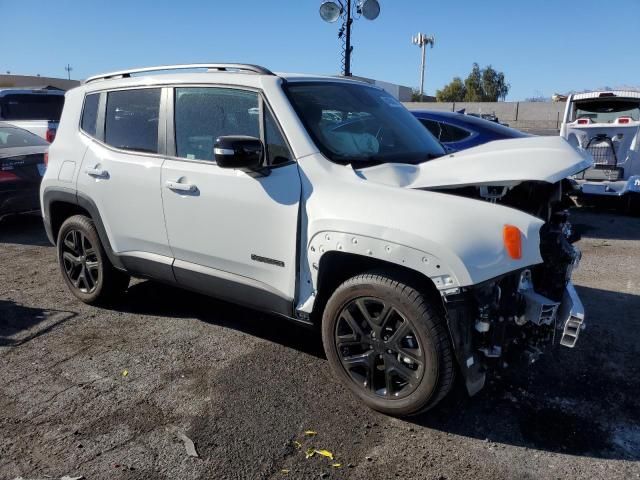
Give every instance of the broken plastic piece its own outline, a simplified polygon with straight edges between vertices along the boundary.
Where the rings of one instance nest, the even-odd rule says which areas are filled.
[[[187,437],[187,436],[180,432],[177,433],[178,436],[184,443],[186,451],[189,456],[199,458],[199,456],[196,450],[195,445],[192,440]]]

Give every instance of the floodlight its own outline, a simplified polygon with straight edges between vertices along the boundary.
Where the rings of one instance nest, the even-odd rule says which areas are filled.
[[[380,12],[380,6],[377,0],[363,0],[360,5],[360,9],[362,14],[366,19],[370,20],[374,20],[379,16]]]
[[[342,9],[340,5],[333,1],[325,1],[321,4],[319,12],[322,19],[327,22],[332,23],[336,22],[342,13]]]

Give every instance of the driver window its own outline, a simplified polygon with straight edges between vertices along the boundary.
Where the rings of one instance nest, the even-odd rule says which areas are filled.
[[[293,157],[290,153],[288,146],[277,124],[270,111],[265,105],[264,111],[265,121],[265,141],[267,152],[267,165],[277,165],[291,161]]]
[[[175,88],[175,133],[176,155],[182,158],[212,161],[214,144],[217,137],[228,135],[242,135],[260,138],[260,114],[258,94],[254,92],[232,89],[203,87],[205,88]]]

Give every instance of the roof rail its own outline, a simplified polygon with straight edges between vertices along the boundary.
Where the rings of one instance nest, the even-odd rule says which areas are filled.
[[[107,73],[90,77],[83,81],[84,84],[98,80],[103,80],[115,78],[128,78],[133,74],[160,71],[171,70],[202,69],[222,71],[226,71],[230,70],[244,72],[248,72],[265,75],[274,75],[274,73],[267,69],[258,65],[229,63],[197,63],[193,64],[181,64],[139,68],[135,69],[125,70]]]

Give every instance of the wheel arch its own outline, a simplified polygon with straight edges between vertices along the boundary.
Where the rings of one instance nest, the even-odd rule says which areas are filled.
[[[90,218],[96,226],[97,232],[104,249],[109,259],[114,266],[119,269],[124,270],[124,267],[118,257],[114,253],[97,206],[91,199],[72,190],[53,188],[47,188],[44,192],[42,197],[45,229],[50,242],[55,245],[60,228],[66,219],[74,215],[84,215]]]
[[[444,306],[438,289],[432,279],[423,273],[404,265],[378,258],[355,253],[339,251],[330,251],[323,254],[320,258],[318,266],[316,285],[316,295],[311,316],[312,321],[319,324],[326,302],[339,285],[351,277],[367,272],[375,272],[388,274],[396,279],[400,280],[424,293],[434,300],[433,305],[444,310]]]

